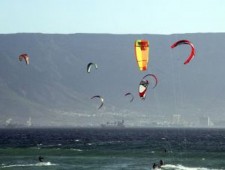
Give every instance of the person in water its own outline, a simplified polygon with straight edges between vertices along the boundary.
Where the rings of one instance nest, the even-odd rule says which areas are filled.
[[[156,163],[153,163],[153,169],[156,169],[158,167]]]
[[[39,162],[43,162],[43,159],[45,159],[41,156],[39,156],[38,160],[39,158]]]
[[[164,163],[161,159],[159,162],[159,164],[153,163],[153,169],[160,168],[162,167],[160,166],[164,165]]]
[[[161,159],[159,162],[159,167],[158,165],[159,169],[163,164],[164,166],[164,163]]]

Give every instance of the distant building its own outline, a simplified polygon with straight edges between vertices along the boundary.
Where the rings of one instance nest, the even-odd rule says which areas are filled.
[[[10,125],[12,121],[12,118],[10,118],[6,120],[5,125],[6,126]]]
[[[101,124],[101,127],[104,128],[125,128],[124,121],[123,119],[122,121],[108,122],[105,124]]]
[[[29,118],[26,122],[25,124],[18,123],[14,122],[13,121],[11,118],[7,119],[5,123],[4,128],[27,128],[32,126],[31,117],[29,117]]]
[[[214,125],[212,121],[210,120],[209,116],[201,116],[199,119],[199,126],[202,127],[212,127]]]
[[[173,114],[172,119],[172,124],[176,125],[180,125],[181,121],[181,115],[179,114]]]
[[[26,123],[27,127],[31,127],[32,125],[31,117],[29,117],[28,121]]]

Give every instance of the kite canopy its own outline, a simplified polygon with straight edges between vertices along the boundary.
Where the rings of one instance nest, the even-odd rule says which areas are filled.
[[[126,96],[131,96],[130,102],[132,102],[134,99],[134,97],[132,93],[129,92],[124,95]]]
[[[155,88],[157,86],[158,82],[158,81],[157,77],[153,74],[149,74],[145,75],[142,79],[146,79],[148,77],[153,77],[155,81],[155,84],[153,88]]]
[[[183,44],[187,44],[191,47],[191,51],[189,56],[188,57],[185,61],[184,64],[187,64],[194,58],[195,54],[195,48],[193,44],[188,40],[180,40],[171,45],[171,48],[175,48],[175,47]]]
[[[91,62],[91,64],[90,62],[87,66],[87,72],[90,73],[91,72],[91,68],[94,67],[95,67],[96,70],[98,68],[97,64]]]
[[[142,79],[139,85],[139,94],[140,98],[144,100],[146,96],[147,89],[149,84],[148,80]]]
[[[92,99],[96,98],[100,99],[101,103],[99,107],[97,108],[99,109],[103,106],[104,102],[104,100],[100,95],[96,95],[90,98]]]
[[[146,97],[147,90],[150,83],[150,80],[147,80],[148,77],[152,77],[154,79],[155,83],[154,87],[152,88],[155,88],[157,86],[158,82],[158,81],[157,77],[153,74],[148,74],[144,76],[139,84],[139,94],[140,98],[144,100]]]
[[[136,60],[140,71],[144,71],[147,70],[148,63],[149,59],[149,44],[148,40],[136,40],[134,45],[135,53]]]
[[[21,54],[19,57],[19,61],[21,61],[23,60],[27,63],[25,64],[29,64],[29,58],[28,54]]]

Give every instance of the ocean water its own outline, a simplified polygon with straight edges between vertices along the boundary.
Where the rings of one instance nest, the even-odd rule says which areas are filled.
[[[157,128],[149,129],[86,129],[81,129],[0,129],[0,169],[19,170],[148,170],[152,169],[152,164],[162,160],[166,163],[160,169],[171,170],[220,170],[225,169],[225,129],[155,129]],[[39,162],[38,158],[40,155],[44,157],[44,162]]]

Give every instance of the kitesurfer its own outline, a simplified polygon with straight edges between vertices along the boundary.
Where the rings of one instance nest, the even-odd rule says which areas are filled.
[[[153,163],[153,167],[152,165],[153,169],[156,169],[158,167],[156,163]]]
[[[159,162],[159,169],[163,164],[164,166],[164,163],[161,159]]]
[[[160,159],[159,164],[153,163],[153,167],[152,165],[153,169],[160,168],[161,168],[162,164],[163,166],[164,164],[163,160],[161,160]]]
[[[39,162],[43,162],[43,159],[45,159],[41,156],[39,156],[38,160],[39,158]]]

